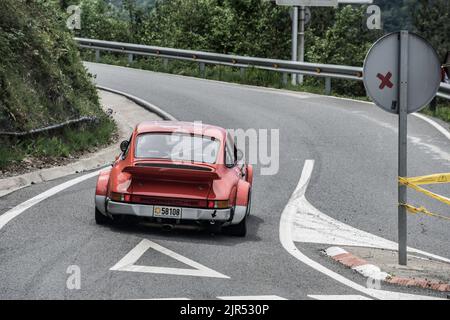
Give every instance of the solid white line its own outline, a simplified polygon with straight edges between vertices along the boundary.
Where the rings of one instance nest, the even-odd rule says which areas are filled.
[[[62,191],[75,185],[98,175],[103,169],[97,171],[78,177],[56,186],[28,200],[11,209],[0,216],[0,230],[9,222],[13,219],[18,216],[25,211],[33,206]]]
[[[223,300],[288,300],[279,296],[273,295],[257,295],[255,296],[223,296],[217,297],[218,299]]]
[[[166,274],[187,276],[206,277],[223,278],[228,279],[229,277],[211,269],[203,265],[163,247],[158,244],[144,238],[142,241],[120,260],[117,264],[110,268],[110,270],[115,271],[141,272],[146,273]],[[135,264],[144,253],[151,248],[189,266],[195,269],[175,268],[149,266],[135,265]]]
[[[308,295],[310,298],[318,300],[372,300],[372,299],[359,295]]]
[[[450,140],[450,132],[438,123],[435,121],[424,115],[417,113],[413,113],[412,115],[425,121],[431,125],[444,135],[446,138]]]
[[[303,204],[302,200],[305,199],[305,192],[311,178],[314,165],[314,160],[306,160],[299,183],[285,208],[282,213],[280,221],[279,234],[281,243],[287,252],[303,263],[333,279],[351,288],[374,298],[379,299],[397,300],[402,299],[408,300],[437,299],[437,298],[426,296],[422,296],[367,288],[346,278],[311,259],[298,250],[293,240],[292,233],[294,218],[296,213],[299,208],[305,210],[302,206]]]

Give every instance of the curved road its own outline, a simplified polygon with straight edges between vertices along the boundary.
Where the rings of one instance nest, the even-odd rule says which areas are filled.
[[[396,116],[384,112],[370,104],[328,97],[245,86],[97,64],[87,64],[91,73],[96,74],[98,84],[129,93],[152,103],[181,120],[193,121],[197,120],[231,129],[280,129],[280,157],[279,172],[272,176],[260,176],[261,165],[255,167],[252,216],[249,222],[249,235],[244,239],[187,230],[177,230],[169,234],[147,226],[121,227],[99,227],[93,221],[95,177],[88,179],[58,193],[32,207],[0,229],[0,298],[65,298],[69,299],[86,298],[138,299],[169,298],[213,299],[226,296],[274,296],[290,299],[303,299],[310,295],[365,295],[325,275],[296,259],[285,250],[280,242],[279,226],[281,214],[297,185],[306,160],[314,159],[314,169],[306,194],[307,199],[321,212],[353,227],[396,242],[397,221],[396,198],[397,149]],[[222,278],[108,270],[140,243],[144,238],[228,277]],[[428,123],[411,115],[409,129],[409,176],[450,171],[450,140]],[[450,224],[433,218],[409,215],[408,220],[408,245],[450,259]],[[41,185],[33,186],[0,199],[0,212],[4,213],[24,201],[76,176]],[[193,268],[150,247],[134,264],[174,268]],[[296,243],[299,250],[335,271],[343,272],[318,252],[326,247],[318,244]],[[66,289],[67,267],[75,264],[81,269],[81,290]],[[449,209],[410,191],[409,201],[443,213]],[[425,295],[433,293],[418,290],[389,287],[388,290]],[[348,271],[344,276],[364,286],[364,279]],[[449,194],[447,185],[432,188],[440,194]]]

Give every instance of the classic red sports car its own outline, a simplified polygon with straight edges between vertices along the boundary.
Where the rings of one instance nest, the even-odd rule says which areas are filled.
[[[195,123],[171,121],[147,121],[136,126],[129,141],[123,141],[120,146],[122,152],[110,169],[101,172],[98,178],[95,199],[95,217],[97,224],[104,224],[132,216],[141,218],[162,225],[167,229],[171,229],[178,224],[188,224],[220,229],[236,236],[245,236],[247,229],[247,218],[250,213],[253,167],[244,162],[242,152],[236,148],[233,137],[223,128]]]

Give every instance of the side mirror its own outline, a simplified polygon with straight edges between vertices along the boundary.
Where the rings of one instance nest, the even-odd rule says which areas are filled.
[[[237,161],[242,161],[240,160],[244,159],[244,154],[242,150],[238,149],[237,152],[236,157],[237,155]]]
[[[127,140],[123,140],[125,141],[122,141],[120,145],[120,149],[122,152],[126,152],[128,148],[129,142]]]

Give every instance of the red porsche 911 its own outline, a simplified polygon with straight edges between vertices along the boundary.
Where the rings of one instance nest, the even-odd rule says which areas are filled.
[[[131,216],[159,224],[168,230],[179,224],[195,225],[223,230],[232,235],[245,236],[247,231],[247,218],[250,214],[253,168],[243,160],[243,153],[236,148],[233,137],[223,128],[195,123],[171,121],[147,121],[136,126],[129,141],[123,141],[120,146],[122,151],[111,168],[100,173],[97,183],[95,199],[95,217],[97,224],[103,224],[124,219]]]

